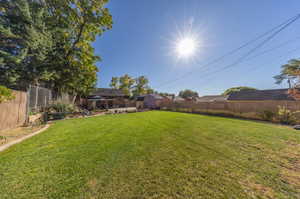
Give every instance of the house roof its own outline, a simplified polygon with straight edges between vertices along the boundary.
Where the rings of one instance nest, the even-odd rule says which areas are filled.
[[[197,98],[197,102],[205,102],[220,101],[225,101],[227,97],[222,95],[206,95],[208,96],[204,96]]]
[[[157,94],[149,94],[145,96],[150,96],[154,98],[155,99],[159,99],[157,100],[164,99],[163,97]]]
[[[97,88],[96,90],[91,93],[91,96],[110,97],[123,97],[127,96],[122,90],[109,88]]]
[[[177,97],[174,97],[174,101],[185,101],[185,99],[179,96],[175,96]]]
[[[288,94],[288,89],[273,89],[271,90],[248,90],[236,92],[231,93],[227,98],[227,100],[238,100],[251,101],[270,100],[282,100],[295,101],[295,100],[292,96]]]

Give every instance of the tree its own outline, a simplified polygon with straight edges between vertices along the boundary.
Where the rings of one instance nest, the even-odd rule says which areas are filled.
[[[135,83],[136,83],[132,92],[133,92],[133,96],[137,96],[147,94],[148,90],[150,89],[148,85],[149,81],[145,76],[141,76],[135,79]]]
[[[97,0],[70,0],[66,1],[56,0],[44,0],[46,6],[51,14],[48,21],[48,26],[52,28],[55,41],[55,50],[49,58],[51,60],[56,60],[52,64],[52,71],[56,72],[55,77],[51,84],[58,92],[80,92],[83,90],[87,91],[96,84],[96,74],[98,70],[95,63],[101,59],[94,54],[94,49],[91,44],[96,38],[96,36],[100,36],[105,31],[112,27],[112,17],[107,8],[104,7],[109,0],[95,1]],[[86,82],[85,77],[90,80]]]
[[[0,76],[0,83],[7,85],[17,84],[19,85],[40,84],[53,89],[60,93],[65,92],[73,94],[84,94],[90,91],[96,82],[96,74],[98,70],[95,64],[101,58],[94,54],[94,49],[91,45],[93,41],[105,31],[112,27],[112,18],[107,8],[104,7],[109,0],[68,0],[64,1],[58,0],[2,0],[0,3]]]
[[[115,89],[119,89],[119,78],[117,77],[112,77],[110,85],[110,87]]]
[[[171,96],[175,97],[175,94],[168,93],[164,92],[160,92],[159,94],[158,92],[158,95],[166,97],[167,96]]]
[[[140,76],[137,78],[133,78],[127,74],[124,75],[120,77],[112,77],[110,85],[111,88],[117,89],[121,89],[126,95],[133,96],[137,96],[141,95],[154,93],[154,90],[149,87],[149,80],[144,76]]]
[[[146,95],[147,94],[154,94],[155,93],[154,89],[150,88],[148,88],[147,91]]]
[[[185,90],[179,92],[179,96],[183,98],[196,97],[198,97],[199,96],[197,92],[195,91],[193,91],[189,89],[185,89]]]
[[[30,84],[37,84],[39,81],[48,79],[50,74],[47,67],[46,58],[48,54],[52,49],[52,44],[53,44],[51,32],[47,29],[45,21],[48,14],[44,8],[37,1],[21,0],[16,0],[12,1],[8,0],[2,0],[0,4],[0,56],[1,54],[0,63],[0,83],[9,86],[27,87]]]
[[[131,96],[132,94],[132,90],[133,86],[135,83],[135,79],[134,79],[127,74],[124,74],[126,75],[120,77],[119,80],[119,89],[120,89],[127,95]]]
[[[226,96],[229,95],[234,92],[238,92],[248,90],[258,90],[256,89],[251,87],[241,86],[239,87],[233,87],[228,89],[224,91],[222,95]]]
[[[4,86],[1,86],[0,84],[0,103],[10,100],[14,99],[15,97],[10,89],[9,89]]]
[[[275,81],[276,79],[276,84],[280,84],[285,80],[287,80],[289,83],[289,85],[292,80],[296,81],[294,84],[295,87],[299,86],[300,82],[300,59],[292,59],[286,64],[281,66],[281,71],[279,75],[274,76]]]

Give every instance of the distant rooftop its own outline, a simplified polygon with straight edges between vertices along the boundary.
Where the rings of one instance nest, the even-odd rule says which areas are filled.
[[[123,91],[119,89],[105,88],[98,88],[90,94],[93,96],[108,97],[124,97],[126,96]]]
[[[206,102],[221,101],[225,101],[227,97],[222,95],[206,95],[208,96],[203,96],[198,98],[197,101],[198,102]]]
[[[237,100],[252,101],[271,100],[280,100],[295,101],[295,100],[292,96],[288,94],[288,89],[273,89],[271,90],[248,90],[236,92],[234,92],[227,97],[227,100],[231,100],[233,101]]]

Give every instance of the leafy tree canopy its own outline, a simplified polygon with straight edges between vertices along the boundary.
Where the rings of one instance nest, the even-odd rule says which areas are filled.
[[[247,90],[257,90],[257,89],[250,87],[244,86],[241,86],[237,87],[233,87],[228,89],[224,91],[222,95],[226,96],[232,94],[230,93],[237,92]]]
[[[124,75],[120,77],[112,77],[110,85],[111,88],[119,89],[123,90],[124,93],[130,96],[137,96],[147,94],[154,93],[154,90],[149,87],[149,80],[144,76],[140,76],[136,78],[134,78],[130,76],[127,74]]]
[[[59,92],[67,92],[73,94],[85,95],[93,88],[96,82],[96,74],[98,70],[95,64],[101,58],[94,54],[94,49],[91,44],[99,36],[105,31],[112,27],[112,18],[107,8],[104,7],[109,0],[68,0],[64,1],[60,0],[2,0],[0,3],[0,34],[1,38],[0,45],[0,83],[7,85],[17,85],[42,84]]]
[[[164,97],[169,96],[175,97],[175,94],[173,94],[165,92],[157,92],[157,94]]]
[[[50,74],[48,71],[46,60],[48,54],[52,49],[53,41],[51,32],[47,29],[46,20],[48,14],[43,6],[36,1],[22,0],[16,0],[12,1],[4,0],[0,4],[0,34],[1,38],[0,43],[0,83],[10,86],[21,86],[36,83],[41,80],[46,80]]]
[[[14,99],[15,97],[10,89],[9,89],[4,86],[1,86],[0,84],[0,103],[10,100]]]
[[[199,96],[197,92],[195,91],[193,91],[189,89],[185,89],[185,90],[179,92],[179,96],[183,98],[196,97],[198,97]]]
[[[279,75],[274,76],[275,81],[276,79],[276,84],[280,84],[285,80],[291,81],[295,80],[294,86],[299,86],[300,80],[300,59],[292,59],[286,64],[281,66],[281,71]]]

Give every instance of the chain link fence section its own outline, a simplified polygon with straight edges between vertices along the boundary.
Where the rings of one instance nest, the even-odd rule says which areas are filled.
[[[47,107],[53,100],[53,98],[52,91],[49,89],[37,86],[30,86],[28,92],[29,104],[28,102],[29,110],[32,111],[37,111]]]

